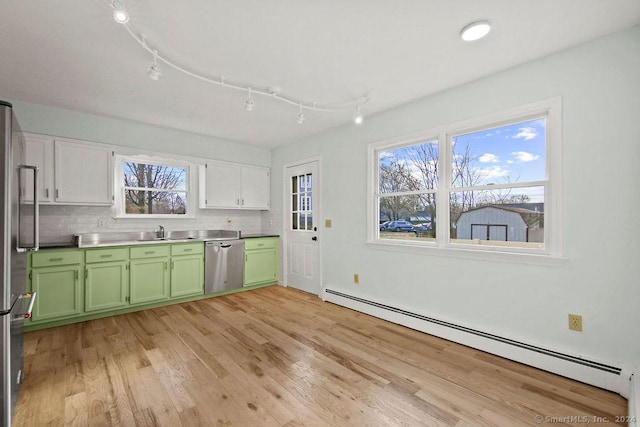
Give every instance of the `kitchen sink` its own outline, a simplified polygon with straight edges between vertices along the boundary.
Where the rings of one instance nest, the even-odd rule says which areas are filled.
[[[164,237],[159,237],[157,232],[110,232],[79,234],[74,236],[76,244],[79,248],[143,244],[165,242],[203,241],[216,240],[240,239],[240,231],[228,230],[186,230],[184,231],[166,231]]]

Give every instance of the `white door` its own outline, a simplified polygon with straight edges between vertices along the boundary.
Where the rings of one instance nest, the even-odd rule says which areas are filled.
[[[318,229],[320,217],[318,166],[318,160],[307,163],[286,168],[285,179],[286,179],[284,200],[286,216],[285,220],[286,246],[286,281],[287,285],[319,296],[321,292],[320,264],[320,245],[318,239]]]

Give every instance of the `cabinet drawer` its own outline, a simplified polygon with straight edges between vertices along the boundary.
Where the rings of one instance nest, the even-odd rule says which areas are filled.
[[[32,267],[42,267],[63,265],[78,264],[82,264],[82,251],[67,251],[63,252],[59,251],[46,251],[35,252],[31,254]]]
[[[121,248],[95,249],[87,250],[85,258],[86,263],[106,262],[111,261],[122,261],[128,259],[129,251],[127,247]]]
[[[269,248],[273,248],[277,247],[278,243],[278,238],[250,238],[248,239],[244,239],[245,245],[245,250],[265,249]]]
[[[175,244],[171,246],[171,256],[182,255],[187,255],[202,254],[204,251],[204,245],[203,241],[198,243]]]
[[[170,253],[170,247],[167,245],[145,245],[147,246],[131,247],[130,250],[130,257],[133,259],[138,259],[160,257],[168,257]]]

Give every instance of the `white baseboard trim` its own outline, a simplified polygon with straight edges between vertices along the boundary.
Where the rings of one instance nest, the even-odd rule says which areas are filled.
[[[325,287],[322,294],[323,300],[361,312],[429,334],[499,356],[617,393],[628,399],[630,406],[634,400],[637,409],[637,401],[640,394],[638,377],[633,380],[631,370],[536,346],[467,327],[424,316],[418,313],[414,313],[376,301],[365,299]]]

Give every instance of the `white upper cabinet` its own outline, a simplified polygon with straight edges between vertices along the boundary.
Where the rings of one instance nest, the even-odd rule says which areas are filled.
[[[108,147],[103,147],[98,144],[64,140],[41,135],[25,134],[25,164],[29,165],[38,166],[39,201],[44,204],[93,205],[109,205],[113,204],[112,191],[112,150]],[[25,186],[25,196],[26,200],[32,200],[33,186],[32,181],[28,177]]]
[[[211,161],[204,165],[200,166],[200,197],[199,204],[201,208],[243,209],[268,210],[270,206],[270,172],[269,168]]]
[[[51,203],[53,200],[54,189],[53,162],[53,151],[54,143],[52,137],[37,135],[25,135],[24,160],[24,164],[38,167],[38,180],[37,184],[38,192],[38,199],[40,203]],[[25,182],[22,187],[24,190],[24,199],[30,202],[33,201],[33,174],[27,174],[24,176]]]
[[[241,166],[242,182],[242,208],[248,209],[267,210],[270,208],[270,169],[250,166]]]

